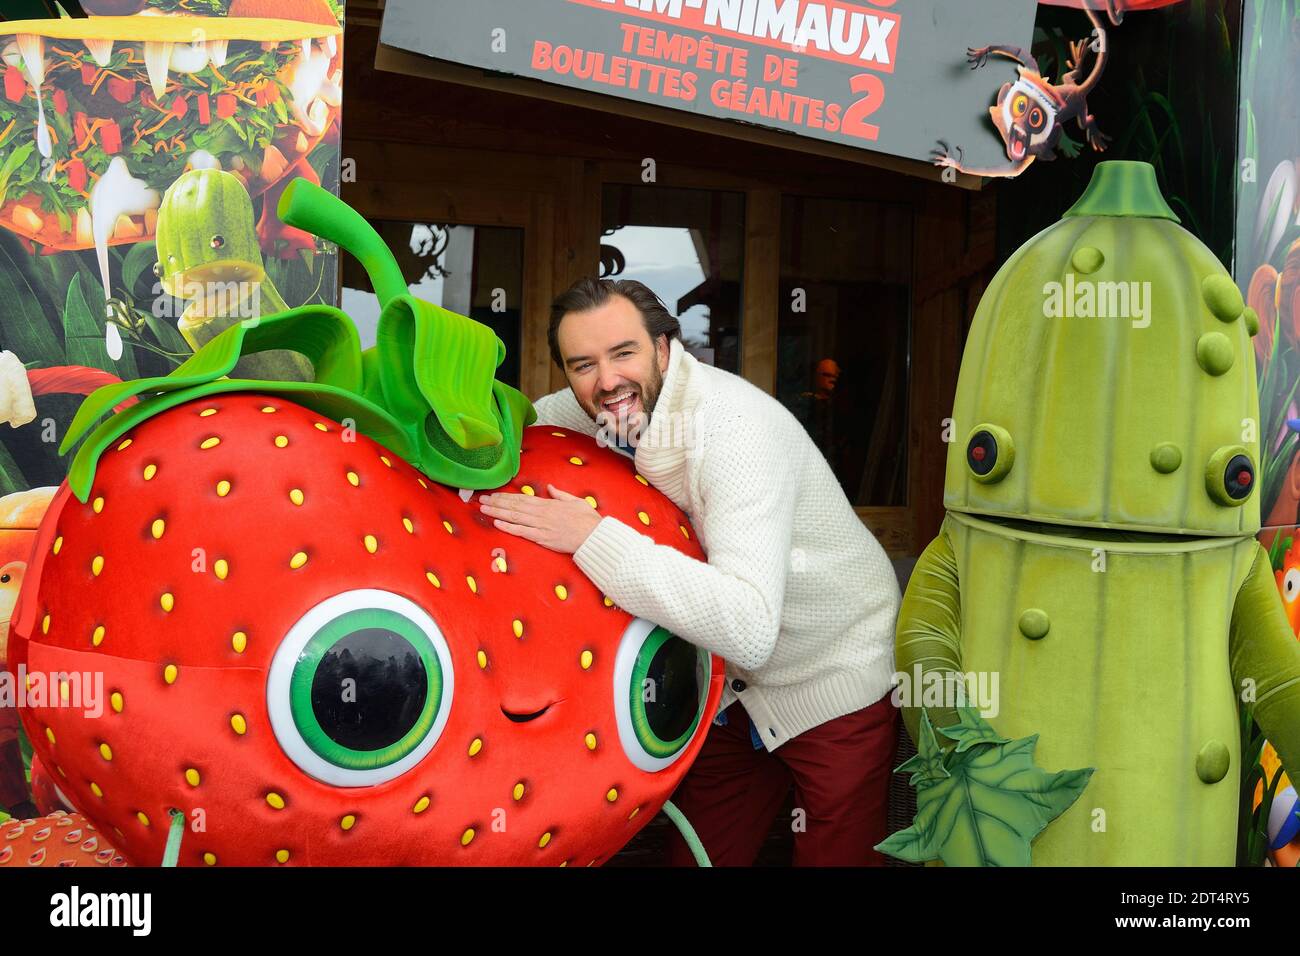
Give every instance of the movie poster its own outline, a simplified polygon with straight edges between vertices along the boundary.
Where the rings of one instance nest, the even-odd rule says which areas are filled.
[[[201,345],[232,324],[309,303],[336,304],[336,254],[305,232],[283,225],[274,212],[281,192],[298,176],[338,192],[342,73],[343,0],[83,0],[84,17],[0,22],[0,304],[0,666],[5,660],[10,612],[18,593],[35,530],[72,457],[58,454],[64,431],[84,396],[111,382],[170,373]],[[15,708],[0,706],[0,812],[28,801]],[[311,371],[298,356],[273,352],[251,357],[238,371],[257,378],[308,379]]]

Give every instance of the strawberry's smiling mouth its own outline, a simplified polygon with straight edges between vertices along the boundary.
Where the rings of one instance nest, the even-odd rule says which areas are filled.
[[[518,712],[507,710],[503,705],[501,708],[502,713],[512,722],[521,723],[527,722],[535,719],[543,715],[553,704],[548,704],[536,712],[526,713]]]

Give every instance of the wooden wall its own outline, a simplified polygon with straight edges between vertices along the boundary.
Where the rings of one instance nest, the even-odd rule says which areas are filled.
[[[379,13],[360,3],[348,3],[342,156],[355,161],[356,181],[343,183],[343,197],[366,216],[522,227],[526,231],[521,386],[530,397],[564,386],[563,374],[551,364],[544,336],[551,298],[578,277],[597,271],[602,183],[641,183],[642,160],[655,159],[658,185],[740,190],[746,197],[741,373],[768,392],[775,389],[781,196],[790,193],[906,203],[914,209],[912,334],[907,507],[857,509],[861,517],[894,557],[918,554],[935,534],[942,517],[942,484],[947,447],[941,440],[942,422],[950,413],[963,333],[994,264],[994,205],[992,195],[848,161],[499,91],[375,69]]]

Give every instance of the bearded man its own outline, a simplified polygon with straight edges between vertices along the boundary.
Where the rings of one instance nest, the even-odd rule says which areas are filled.
[[[719,865],[750,865],[793,785],[795,789],[795,865],[881,865],[884,859],[872,847],[886,836],[887,789],[895,747],[897,713],[890,700],[894,625],[900,594],[891,563],[852,509],[827,463],[799,422],[773,398],[737,375],[700,363],[682,348],[680,324],[650,289],[636,281],[583,278],[554,301],[548,333],[552,357],[566,375],[569,387],[535,401],[539,421],[600,437],[634,457],[636,471],[689,515],[708,562],[669,549],[554,485],[546,497],[501,493],[481,496],[481,509],[501,529],[571,556],[579,569],[619,607],[725,659],[727,680],[719,716],[674,799],[695,827],[710,857]],[[679,836],[670,845],[671,862],[689,865],[692,856]]]

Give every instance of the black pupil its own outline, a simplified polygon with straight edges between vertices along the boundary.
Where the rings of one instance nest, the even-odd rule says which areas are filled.
[[[643,690],[646,714],[650,729],[661,741],[674,741],[689,730],[698,710],[701,690],[697,665],[698,652],[688,643],[678,638],[671,638],[658,649],[650,664],[646,676],[647,685]]]
[[[314,714],[323,731],[341,746],[357,751],[379,751],[401,740],[414,726],[424,707],[427,691],[427,682],[424,663],[415,649],[405,638],[385,628],[364,628],[356,631],[337,641],[321,659],[312,681],[311,700]]]
[[[1224,483],[1229,496],[1235,500],[1242,500],[1249,495],[1254,483],[1254,470],[1250,459],[1242,455],[1238,455],[1231,459],[1225,471]]]
[[[210,244],[213,249],[219,249],[223,247],[225,243],[224,237],[220,235],[215,235],[210,239]]]
[[[985,475],[992,471],[997,459],[997,442],[991,433],[987,431],[980,431],[971,438],[967,451],[967,455],[969,467],[978,475]]]

